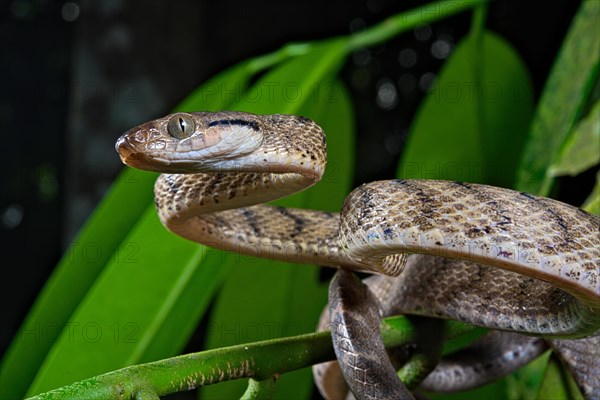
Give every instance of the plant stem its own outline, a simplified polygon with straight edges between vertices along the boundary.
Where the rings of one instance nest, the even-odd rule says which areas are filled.
[[[268,381],[281,374],[323,362],[335,359],[329,331],[239,345],[180,356],[149,363],[131,366],[31,397],[30,400],[57,400],[96,399],[101,400],[115,398],[150,399],[207,385],[233,379],[252,378],[258,381]],[[391,347],[415,341],[417,334],[412,322],[407,317],[397,316],[384,319],[381,328],[381,335],[386,347]],[[474,327],[449,320],[446,339],[471,331]]]
[[[478,6],[474,9],[472,17],[468,43],[471,55],[469,65],[472,71],[472,75],[475,82],[482,82],[483,76],[482,70],[484,57],[483,38],[483,33],[487,8],[486,4]],[[493,159],[494,154],[485,154],[486,150],[492,147],[486,145],[486,137],[490,136],[485,134],[485,128],[484,124],[485,118],[485,108],[481,100],[481,92],[475,89],[474,94],[475,121],[478,133],[476,136],[478,142],[478,146],[485,155],[487,159]]]
[[[253,58],[248,61],[247,64],[248,71],[252,74],[260,72],[277,64],[288,58],[303,55],[309,52],[313,46],[312,43],[290,43],[273,52]]]
[[[271,399],[274,391],[276,379],[274,377],[269,379],[258,381],[251,378],[249,380],[247,389],[240,399],[241,400],[262,400]]]
[[[36,400],[61,399],[80,399],[135,398],[144,399],[153,397],[147,396],[148,388],[153,388],[157,396],[161,396],[182,391],[191,390],[197,387],[228,380],[250,377],[260,380],[272,379],[276,375],[294,370],[335,358],[331,343],[330,333],[327,331],[311,334],[234,346],[175,357],[145,364],[128,367],[66,386],[55,390],[38,395],[32,398]]]
[[[379,44],[401,33],[419,26],[437,21],[461,12],[487,3],[487,0],[455,0],[451,1],[439,1],[417,8],[391,16],[375,26],[365,29],[351,36],[348,43],[348,50],[353,51],[368,46]]]
[[[417,8],[396,14],[373,26],[355,33],[347,38],[346,51],[351,52],[369,46],[377,45],[394,37],[401,33],[425,24],[432,23],[458,13],[487,4],[489,0],[442,0]],[[290,43],[271,53],[256,57],[247,61],[248,71],[252,74],[260,72],[273,66],[291,57],[300,56],[308,53],[322,41],[300,43]]]

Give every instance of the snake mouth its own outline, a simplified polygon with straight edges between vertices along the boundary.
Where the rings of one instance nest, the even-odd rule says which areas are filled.
[[[153,162],[146,157],[142,151],[141,153],[131,141],[130,135],[126,134],[118,139],[115,146],[115,149],[119,155],[123,163],[128,166],[145,170],[151,169]]]
[[[142,170],[157,172],[186,174],[195,173],[195,171],[190,172],[190,167],[194,167],[198,163],[189,158],[173,159],[158,156],[156,153],[151,153],[139,150],[139,143],[135,144],[135,139],[132,139],[130,135],[125,134],[116,141],[115,148],[120,157],[121,161],[127,166]]]
[[[125,134],[118,139],[115,146],[115,149],[119,155],[122,162],[127,166],[143,170],[154,171],[160,172],[164,170],[164,166],[168,165],[168,161],[155,158],[149,157],[143,152],[140,152],[131,141],[130,135]]]

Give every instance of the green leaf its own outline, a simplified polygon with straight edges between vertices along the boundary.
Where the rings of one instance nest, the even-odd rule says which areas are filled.
[[[556,356],[552,355],[549,359],[540,389],[536,399],[543,400],[551,399],[556,400],[583,400],[583,398],[570,375],[565,369]]]
[[[275,112],[283,114],[297,114],[307,102],[324,103],[327,99],[324,91],[328,90],[323,84],[332,80],[345,59],[347,38],[335,38],[312,44],[307,54],[286,60],[266,74],[241,96],[239,101],[233,105],[233,110],[248,111],[258,114],[271,114]]]
[[[596,215],[600,216],[600,171],[598,171],[596,175],[596,183],[592,191],[584,203],[582,207],[585,210]]]
[[[68,319],[129,231],[152,202],[152,187],[157,174],[126,168],[102,201],[65,254],[41,293],[0,365],[0,376],[10,381],[12,385],[0,385],[0,398],[22,397],[57,337],[59,331],[68,324]],[[227,109],[231,103],[239,100],[241,93],[254,73],[295,55],[305,53],[310,46],[292,44],[273,54],[248,60],[226,70],[208,81],[180,103],[174,111],[193,111]]]
[[[204,83],[189,95],[179,104],[175,107],[174,112],[217,111],[229,109],[232,104],[240,103],[247,92],[247,86],[253,76],[262,71],[280,63],[287,59],[306,54],[313,49],[313,45],[308,43],[290,43],[275,52],[243,61],[236,65],[218,74]]]
[[[39,367],[39,371],[28,393],[33,394],[104,372],[132,364],[172,356],[182,349],[228,271],[214,251],[183,240],[166,231],[158,221],[154,208],[152,190],[156,174],[127,169],[111,189],[118,195],[105,197],[98,209],[99,217],[93,217],[83,230],[82,240],[76,241],[67,254],[72,256],[65,261],[70,275],[64,275],[59,267],[48,285],[57,281],[63,292],[53,291],[44,304],[60,308],[66,301],[70,306],[69,313],[53,319],[55,315],[46,311],[42,315],[33,315],[36,326],[44,327],[43,321],[65,328],[50,341],[45,342],[46,348],[31,365],[31,372],[18,390],[24,390]],[[231,100],[240,97],[231,91],[244,88],[250,77],[250,70],[246,67],[250,60],[221,73],[194,92],[178,106],[177,110],[219,109],[227,107]],[[87,256],[94,255],[93,264],[90,269],[72,254]],[[96,329],[100,336],[89,339],[85,329]],[[6,369],[21,374],[21,370],[9,364],[14,360],[8,359]],[[89,251],[108,249],[99,257]],[[69,317],[78,304],[77,312]],[[97,357],[97,362],[89,362]]]
[[[45,360],[29,390],[29,394],[40,393],[76,381],[144,360],[145,354],[157,333],[163,328],[165,320],[176,303],[205,253],[195,244],[176,237],[162,227],[152,206],[146,208],[144,215],[125,239],[79,306]],[[173,344],[167,343],[167,349],[162,349],[155,355],[164,357]],[[199,286],[194,290],[209,291],[207,287]],[[169,329],[182,329],[176,324]],[[180,341],[174,335],[173,340],[180,345]],[[192,314],[183,317],[195,319]]]
[[[552,353],[551,351],[548,351],[525,366],[514,372],[505,378],[507,383],[508,398],[518,400],[535,400],[540,389],[548,361]]]
[[[525,151],[519,167],[517,189],[523,191],[544,196],[548,195],[554,180],[548,169],[561,153],[565,142],[571,133],[583,110],[597,76],[600,63],[600,32],[598,28],[600,21],[600,1],[583,1],[573,21],[546,83],[531,127]]]
[[[311,189],[275,202],[280,205],[323,210],[339,210],[351,183],[353,150],[354,146],[352,111],[347,93],[340,83],[332,80],[341,64],[344,56],[342,39],[325,42],[306,55],[289,61],[264,76],[254,85],[263,90],[260,102],[239,104],[235,108],[258,112],[281,112],[303,115],[313,119],[323,127],[327,135],[329,163],[323,181]],[[234,256],[239,260],[239,266],[235,266],[218,297],[210,320],[206,348],[216,348],[234,344],[313,331],[320,311],[326,303],[327,286],[318,282],[319,270],[316,266],[299,265]],[[276,385],[274,398],[308,398],[312,390],[312,379],[309,369],[283,375]],[[245,382],[234,381],[206,387],[201,390],[202,398],[237,398],[244,392]],[[272,88],[272,92],[264,92],[266,86]]]
[[[600,161],[600,101],[597,101],[587,116],[579,122],[573,133],[566,142],[558,159],[549,167],[548,174],[552,177],[567,175],[574,176],[599,163]]]
[[[252,75],[248,65],[252,61],[244,61],[218,74],[204,83],[190,94],[175,107],[174,112],[216,111],[227,109],[230,105],[238,100],[247,87]]]
[[[113,257],[125,257],[135,250],[136,243],[124,241],[131,228],[152,201],[152,186],[157,174],[126,168],[102,201],[97,207],[62,258],[37,299],[2,360],[0,374],[3,384],[0,384],[0,398],[18,398],[22,397],[59,334],[67,325],[71,315],[103,269],[106,263]],[[119,247],[126,253],[114,253]]]
[[[514,181],[515,168],[532,112],[532,97],[529,76],[520,58],[512,47],[501,38],[490,32],[483,32],[480,38],[469,36],[461,41],[443,67],[435,83],[420,108],[411,127],[407,143],[397,171],[397,177],[408,179],[443,179],[487,183],[510,188]]]

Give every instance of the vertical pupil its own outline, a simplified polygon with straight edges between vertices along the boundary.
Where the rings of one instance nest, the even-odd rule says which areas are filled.
[[[180,128],[182,132],[185,132],[185,128],[186,126],[185,121],[184,119],[180,117],[179,120]]]

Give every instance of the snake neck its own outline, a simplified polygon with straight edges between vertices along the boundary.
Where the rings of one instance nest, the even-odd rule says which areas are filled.
[[[312,210],[292,209],[258,204],[291,194],[314,184],[314,178],[299,174],[218,173],[220,174],[161,175],[155,184],[156,203],[162,223],[174,233],[189,240],[215,248],[270,259],[328,266],[358,266],[353,260],[347,259],[338,246],[339,214]]]
[[[172,231],[179,234],[182,228],[192,218],[227,210],[241,208],[263,203],[281,198],[302,190],[315,184],[320,176],[305,175],[294,173],[233,173],[222,172],[218,173],[178,174],[161,174],[155,184],[155,203],[161,222]]]

